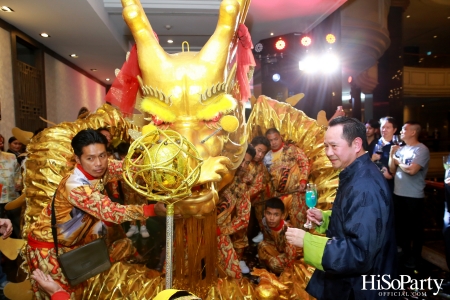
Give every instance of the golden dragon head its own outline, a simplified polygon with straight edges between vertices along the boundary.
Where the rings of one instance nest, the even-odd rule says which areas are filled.
[[[174,54],[166,53],[154,35],[153,30],[138,0],[122,0],[124,18],[136,41],[139,65],[142,76],[139,81],[143,98],[139,108],[144,112],[150,114],[155,125],[162,129],[171,129],[180,133],[195,145],[205,162],[203,166],[199,182],[202,187],[195,192],[193,198],[213,198],[217,201],[217,194],[214,189],[214,183],[221,181],[223,176],[236,169],[245,154],[246,146],[246,128],[243,105],[237,98],[238,94],[238,86],[235,79],[236,61],[233,56],[236,51],[238,25],[244,22],[250,0],[223,0],[220,6],[219,19],[215,31],[203,48],[198,52],[185,51]],[[199,213],[191,204],[188,212],[197,215],[207,213],[213,209],[213,203]],[[231,119],[238,126],[226,126]],[[233,132],[229,127],[238,128]]]

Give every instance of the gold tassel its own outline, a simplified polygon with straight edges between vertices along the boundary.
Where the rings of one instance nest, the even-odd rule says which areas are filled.
[[[202,219],[192,218],[176,220],[175,231],[175,259],[174,288],[187,290],[204,299],[206,299],[208,292],[217,282],[216,268],[217,262],[217,251],[216,216],[215,211]]]

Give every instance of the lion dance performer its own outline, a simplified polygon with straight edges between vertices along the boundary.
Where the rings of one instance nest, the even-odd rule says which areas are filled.
[[[307,184],[310,171],[310,166],[309,161],[302,149],[290,142],[284,142],[279,131],[275,128],[271,128],[266,131],[266,136],[271,145],[271,149],[264,158],[264,163],[271,175],[276,192],[274,196],[281,197],[289,214],[291,223],[294,227],[301,228],[306,220],[306,207],[303,193]]]
[[[237,170],[233,182],[220,193],[219,202],[217,206],[217,225],[219,259],[219,263],[229,277],[238,279],[242,278],[242,271],[241,267],[246,268],[245,262],[242,259],[245,249],[248,245],[248,241],[246,232],[249,222],[251,206],[249,196],[247,184],[243,179],[250,163],[255,155],[254,147],[248,146],[244,159],[239,168]]]
[[[62,253],[75,249],[97,238],[102,231],[104,225],[108,226],[136,219],[142,220],[155,215],[155,206],[161,209],[161,205],[121,205],[112,201],[107,196],[103,194],[104,184],[112,180],[119,180],[122,176],[121,161],[109,161],[106,150],[107,140],[103,135],[93,129],[87,129],[79,132],[72,140],[72,146],[75,152],[77,165],[73,172],[62,179],[51,202],[43,210],[37,220],[33,225],[28,236],[28,243],[26,247],[26,253],[31,271],[38,269],[48,274],[67,291],[71,292],[73,297],[80,298],[83,289],[82,285],[73,288],[69,285],[58,263],[51,228],[52,205],[54,205],[56,220],[57,240]],[[115,241],[109,245],[110,258],[112,262],[118,261],[133,255],[138,255],[130,239],[124,238]],[[33,289],[38,300],[47,294],[39,292],[37,283],[33,280]]]

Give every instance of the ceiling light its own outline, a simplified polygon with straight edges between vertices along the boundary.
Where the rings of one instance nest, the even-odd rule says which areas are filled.
[[[1,11],[6,12],[14,12],[14,10],[9,7],[5,6],[2,6],[0,7]]]
[[[273,36],[274,34],[275,33],[271,32],[270,35]]]
[[[44,32],[40,34],[40,36],[45,38],[50,37],[50,35]]]
[[[410,18],[410,15],[407,15],[406,18]]]
[[[106,81],[110,81],[110,78],[106,78]]]
[[[437,38],[437,35],[435,35],[434,38]]]
[[[78,55],[74,54],[71,54],[70,57],[74,58],[78,58]]]
[[[167,42],[171,44],[172,42],[173,44],[173,40],[169,39]]]
[[[90,71],[96,72],[98,70],[94,68],[89,70],[92,70]]]

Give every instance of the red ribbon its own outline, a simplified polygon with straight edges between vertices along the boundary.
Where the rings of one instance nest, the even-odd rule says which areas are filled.
[[[110,103],[115,106],[117,106],[124,115],[132,115],[133,113],[137,94],[139,87],[139,83],[137,79],[137,75],[141,76],[141,72],[139,66],[137,48],[135,44],[131,50],[127,61],[124,63],[106,96],[105,101]],[[153,32],[156,39],[159,41],[157,34]]]
[[[131,51],[128,59],[123,65],[119,73],[114,81],[105,98],[105,100],[115,106],[117,106],[124,115],[129,115],[133,114],[136,97],[139,87],[139,83],[136,76],[141,75],[139,67],[137,56],[137,49],[135,44]]]
[[[250,34],[247,27],[243,24],[239,24],[238,31],[238,37],[237,64],[237,80],[239,84],[240,91],[241,101],[247,101],[251,96],[250,87],[248,77],[249,67],[256,65],[251,49],[253,49],[253,45],[252,43]]]

